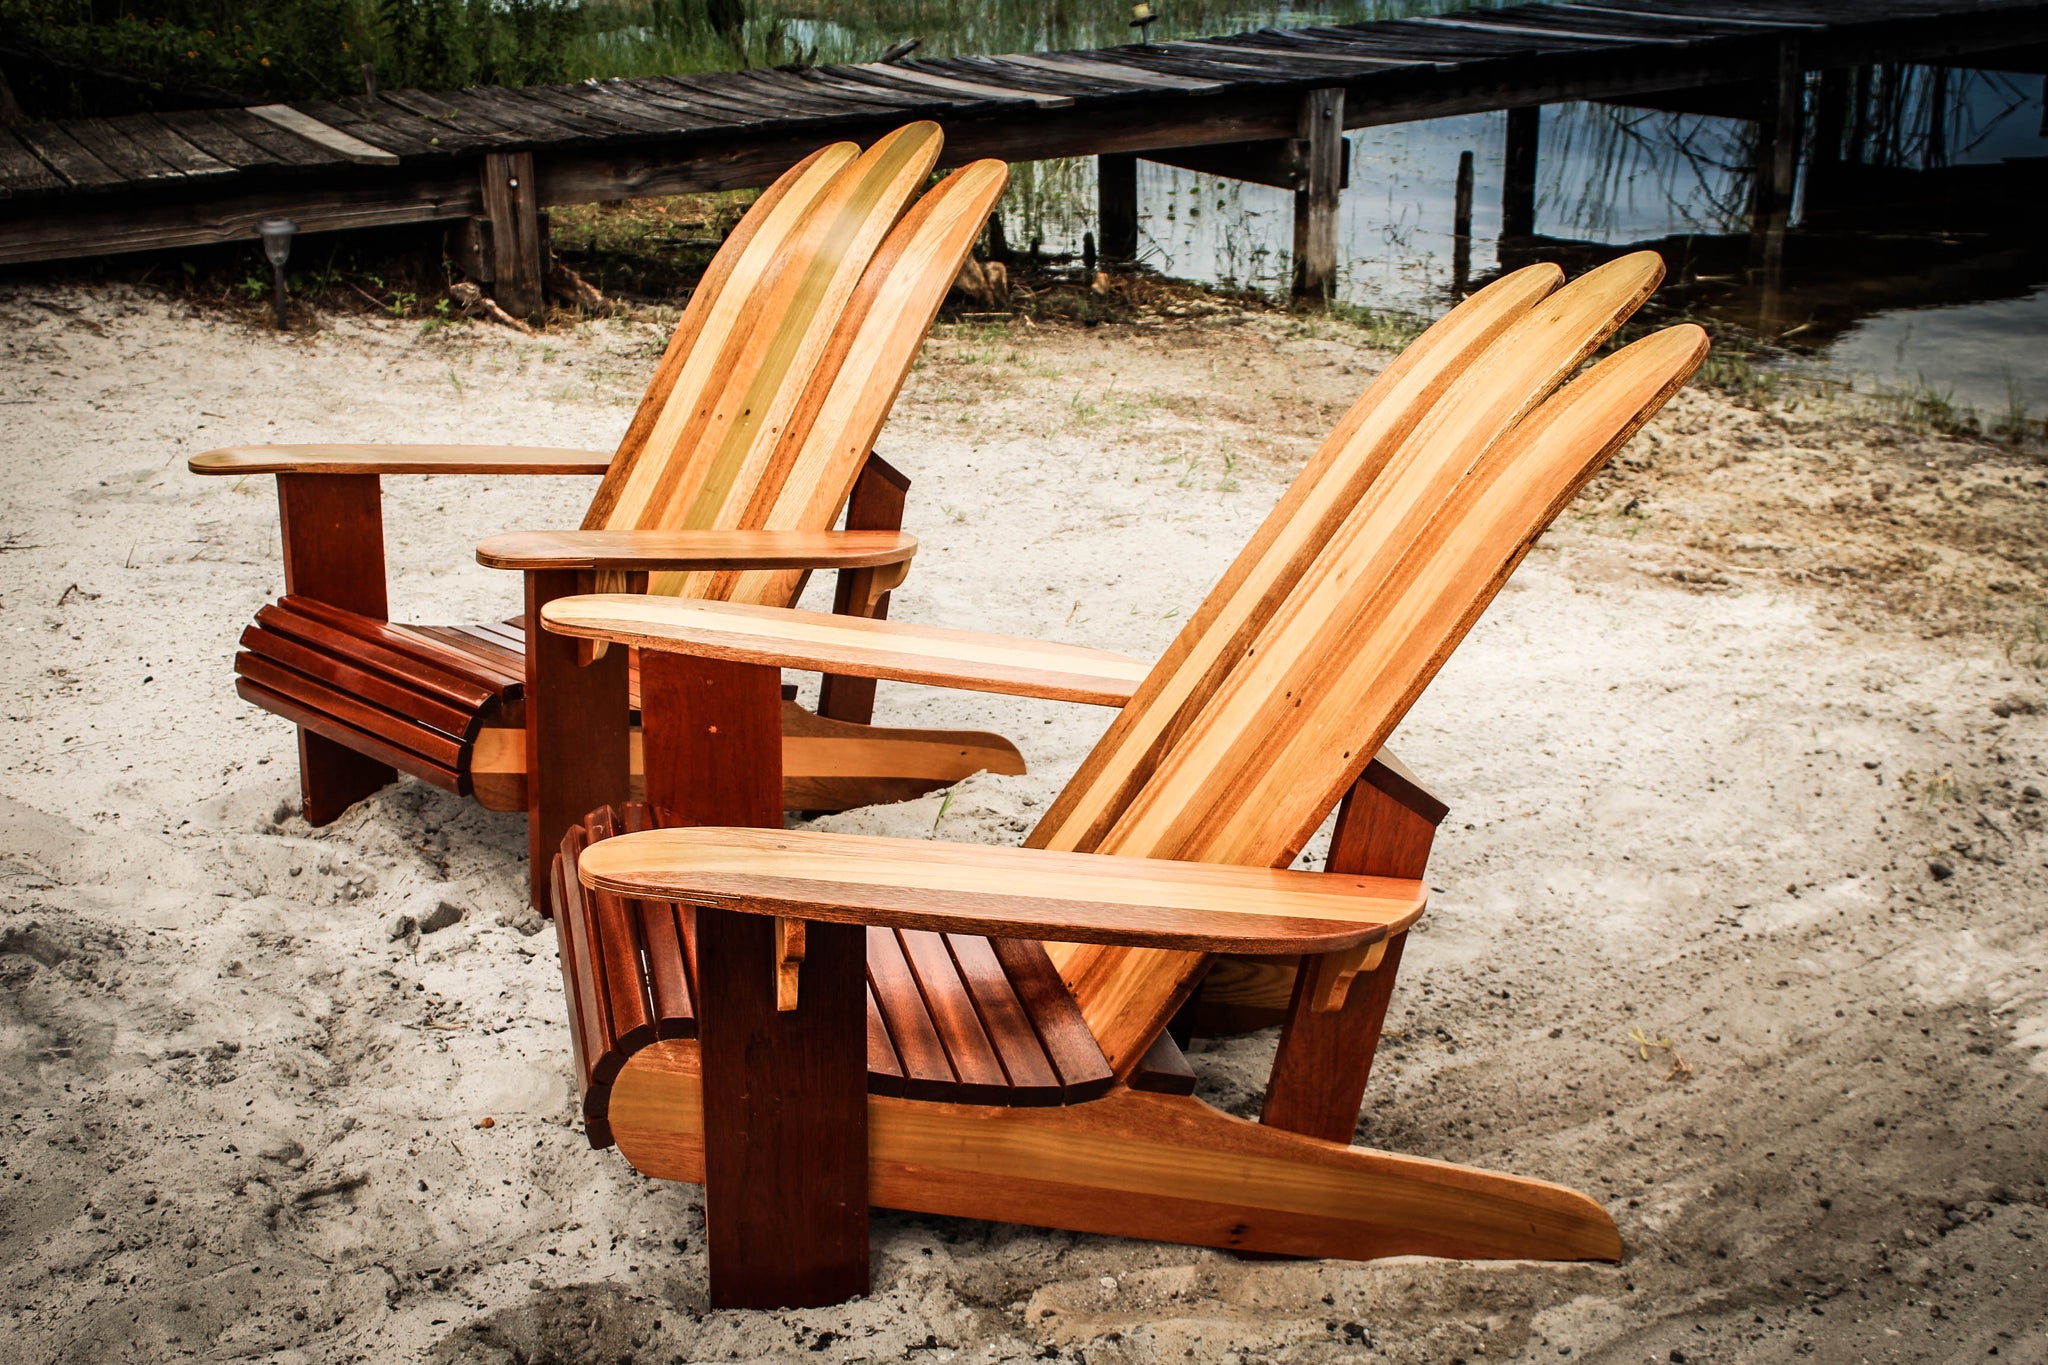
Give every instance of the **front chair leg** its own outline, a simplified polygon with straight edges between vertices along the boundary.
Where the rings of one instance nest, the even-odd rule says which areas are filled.
[[[584,590],[577,572],[548,570],[526,573],[526,661],[525,706],[530,888],[531,903],[544,914],[551,912],[548,883],[551,860],[565,833],[589,811],[626,802],[630,793],[630,744],[627,649],[614,647],[592,662],[583,661],[575,638],[540,629],[540,610],[549,601]]]
[[[791,1001],[778,920],[703,905],[696,909],[698,982],[710,1301],[713,1308],[779,1309],[837,1304],[869,1290],[865,931],[857,925],[807,923]],[[641,683],[648,800],[665,819],[684,824],[782,827],[781,694],[779,669],[649,651],[641,653]]]
[[[329,475],[287,473],[276,476],[286,594],[311,598],[378,620],[388,619],[380,483],[377,474]],[[300,726],[299,737],[302,813],[309,824],[320,827],[338,818],[348,807],[397,780],[397,770]]]

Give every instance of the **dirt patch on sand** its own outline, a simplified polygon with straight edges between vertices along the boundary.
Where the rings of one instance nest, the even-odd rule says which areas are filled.
[[[261,440],[464,440],[609,446],[664,340],[651,324],[612,320],[539,338],[348,319],[288,340],[127,289],[13,289],[0,297],[5,363],[0,611],[9,737],[0,815],[0,1070],[10,1134],[0,1171],[0,1289],[17,1358],[527,1361],[838,1360],[1310,1361],[2047,1359],[2048,926],[2042,919],[2048,680],[2040,630],[2043,469],[2021,456],[1807,408],[1765,414],[1687,392],[1548,537],[1407,721],[1396,747],[1452,805],[1359,1141],[1557,1180],[1596,1193],[1622,1224],[1623,1265],[1249,1263],[1209,1252],[939,1219],[878,1215],[873,1296],[829,1311],[707,1313],[698,1191],[644,1180],[577,1132],[553,940],[524,913],[521,827],[408,781],[318,831],[297,818],[290,729],[233,696],[228,661],[238,631],[279,584],[269,482],[192,479],[182,461],[210,445]],[[1155,653],[1383,357],[1342,324],[1229,313],[1194,323],[943,328],[906,392],[882,449],[913,476],[912,526],[926,545],[896,615]],[[483,619],[517,594],[469,553],[491,531],[574,523],[587,480],[393,479],[386,504],[396,611],[415,619]],[[1034,771],[824,824],[1014,843],[1102,730],[1102,711],[885,686],[882,719],[1000,729],[1022,745]],[[1196,1047],[1204,1096],[1247,1113],[1274,1048],[1271,1034]],[[417,940],[390,932],[400,916],[446,918]]]

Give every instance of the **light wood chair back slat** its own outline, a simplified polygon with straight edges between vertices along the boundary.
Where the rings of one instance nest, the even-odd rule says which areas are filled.
[[[1292,558],[1258,599],[1259,613],[1241,623],[1206,607],[1210,629],[1231,632],[1224,646],[1192,640],[1176,662],[1197,678],[1159,686],[1158,697],[1180,699],[1173,715],[1104,739],[1142,737],[1145,749],[1093,767],[1093,780],[1119,784],[1088,821],[1039,842],[1131,855],[1286,866],[1405,713],[1442,658],[1411,646],[1435,627],[1447,653],[1499,585],[1469,568],[1492,554],[1509,568],[1554,514],[1552,499],[1527,492],[1569,485],[1556,461],[1592,460],[1589,470],[1669,393],[1657,389],[1642,407],[1617,415],[1615,394],[1635,395],[1646,372],[1686,377],[1697,362],[1690,336],[1613,357],[1565,394],[1544,402],[1656,287],[1662,265],[1652,253],[1612,262],[1536,303],[1526,281],[1505,326],[1481,325],[1491,339],[1466,348],[1460,372],[1414,402],[1424,407],[1386,454],[1358,461],[1374,471],[1340,516],[1315,526],[1313,551]],[[1109,1058],[1121,1070],[1135,1062],[1205,967],[1199,954],[1061,944],[1052,953]],[[1496,486],[1525,490],[1514,520],[1481,495]],[[1411,647],[1396,651],[1387,632],[1405,621]],[[1290,542],[1284,531],[1267,538],[1269,556]],[[1064,799],[1047,820],[1088,806]],[[1257,581],[1250,569],[1235,586]]]
[[[1008,166],[998,160],[981,160],[962,167],[923,196],[894,228],[876,252],[765,470],[739,519],[746,529],[791,530],[830,525],[850,494],[865,457],[874,444],[947,293],[1008,183]],[[801,590],[804,574],[796,569],[706,575],[703,597],[761,605],[778,605],[794,600]]]
[[[828,147],[786,174],[747,218],[760,223],[719,254],[732,264],[707,276],[663,364],[666,393],[650,417],[651,392],[584,523],[588,529],[739,529],[763,498],[788,493],[821,528],[830,524],[859,470],[858,456],[843,470],[826,461],[803,464],[783,452],[802,448],[821,411],[815,394],[830,391],[832,375],[845,367],[849,349],[843,340],[864,278],[935,164],[943,141],[937,125],[917,122],[889,134],[855,157],[843,146]],[[715,583],[712,574],[653,574],[650,592],[704,595]],[[810,487],[787,486],[791,475],[838,481],[828,495]],[[939,299],[959,267],[957,260],[937,287]],[[907,367],[909,356],[900,345],[891,352]],[[871,425],[878,430],[886,404]]]
[[[1149,772],[1181,721],[1220,683],[1220,677],[1242,654],[1250,633],[1265,621],[1417,425],[1479,354],[1563,281],[1563,272],[1551,264],[1527,267],[1492,283],[1433,325],[1378,376],[1340,422],[1180,632],[1026,841],[1029,846],[1092,852]]]

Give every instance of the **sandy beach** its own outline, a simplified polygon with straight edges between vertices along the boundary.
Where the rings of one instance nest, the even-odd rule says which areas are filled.
[[[299,818],[292,728],[235,696],[230,663],[239,630],[282,586],[271,481],[193,478],[185,459],[214,445],[314,440],[613,446],[666,338],[658,320],[562,323],[540,336],[342,315],[286,336],[133,286],[0,285],[0,625],[8,742],[0,759],[0,1285],[9,1361],[553,1362],[756,1360],[1462,1362],[2048,1361],[2048,469],[2032,454],[1881,423],[1850,400],[1805,394],[1760,410],[1696,388],[1681,394],[1556,525],[1407,720],[1393,748],[1451,805],[1356,1141],[1559,1181],[1594,1194],[1621,1224],[1622,1265],[1247,1261],[1210,1251],[879,1212],[872,1296],[837,1308],[779,1314],[707,1311],[701,1191],[646,1180],[579,1131],[553,930],[524,906],[524,825],[406,779],[320,830]],[[1229,310],[1090,327],[953,323],[936,332],[879,449],[913,478],[907,522],[923,545],[893,616],[1156,654],[1338,416],[1389,358],[1343,322]],[[437,477],[385,481],[394,616],[461,623],[511,611],[519,584],[473,562],[483,535],[576,524],[591,480]],[[883,684],[878,721],[997,729],[1022,747],[1032,771],[819,821],[820,827],[1014,844],[1106,726],[1105,710]],[[1255,1114],[1272,1032],[1192,1048],[1204,1098]],[[429,934],[392,936],[404,915],[450,921]]]

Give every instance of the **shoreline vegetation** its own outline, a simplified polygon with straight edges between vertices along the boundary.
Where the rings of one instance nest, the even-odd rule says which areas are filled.
[[[920,57],[1103,46],[1131,41],[1127,6],[1117,0],[1073,6],[1061,0],[1006,0],[972,4],[954,0],[550,0],[232,0],[0,0],[0,63],[29,117],[46,117],[347,95],[369,87],[447,89],[484,84],[548,84],[602,78],[877,60],[913,39]],[[1336,0],[1299,14],[1280,4],[1230,5],[1214,0],[1176,0],[1156,38],[1201,36],[1250,27],[1352,22],[1484,7],[1469,0]]]

